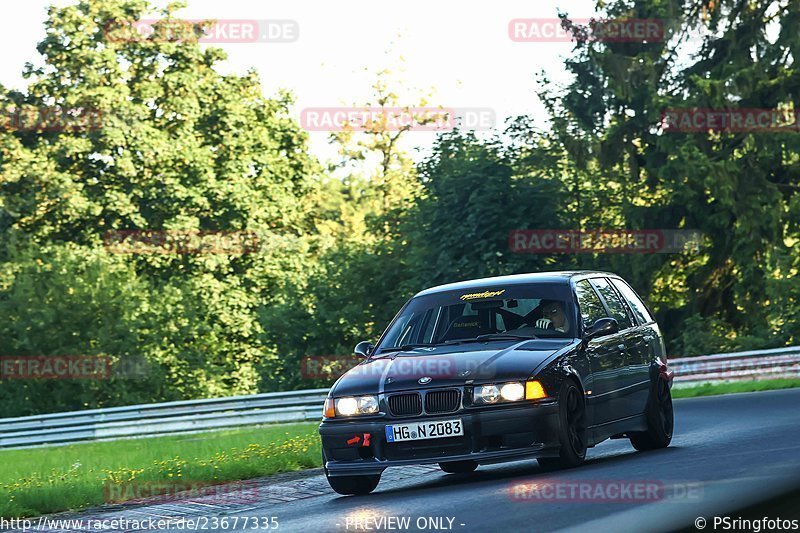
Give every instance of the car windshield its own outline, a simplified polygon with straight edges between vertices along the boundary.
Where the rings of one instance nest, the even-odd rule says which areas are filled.
[[[533,284],[504,287],[491,286],[464,290],[440,292],[416,297],[409,302],[391,324],[376,350],[377,354],[411,348],[498,340],[512,340],[530,338],[574,338],[576,329],[575,311],[567,284]]]

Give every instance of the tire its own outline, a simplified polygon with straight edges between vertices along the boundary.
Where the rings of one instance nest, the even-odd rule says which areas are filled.
[[[365,495],[370,493],[376,488],[382,475],[378,474],[376,475],[346,476],[341,476],[331,477],[326,475],[329,484],[334,491],[343,495]]]
[[[336,492],[343,495],[365,495],[371,493],[376,488],[380,481],[381,474],[371,475],[349,476],[330,476],[328,471],[325,465],[326,461],[323,450],[322,457],[322,463],[324,472],[327,480],[332,489]]]
[[[670,388],[666,380],[659,378],[651,391],[645,412],[648,428],[645,432],[630,433],[630,442],[636,450],[645,451],[659,449],[668,447],[672,438],[674,422],[673,408]]]
[[[467,460],[465,461],[443,462],[439,463],[439,467],[446,473],[459,474],[474,472],[479,465],[474,461]]]
[[[559,395],[559,458],[537,458],[538,463],[545,468],[570,468],[578,466],[584,462],[587,448],[585,400],[583,394],[575,383],[570,379],[563,381]]]

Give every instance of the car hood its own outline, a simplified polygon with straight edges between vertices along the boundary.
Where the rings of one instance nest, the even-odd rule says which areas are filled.
[[[425,348],[393,353],[366,361],[349,370],[334,384],[330,394],[335,397],[400,391],[425,387],[461,386],[472,379],[477,383],[523,380],[531,376],[545,361],[558,352],[568,351],[580,342],[576,339],[535,339],[523,341],[493,341],[485,343],[472,343]]]

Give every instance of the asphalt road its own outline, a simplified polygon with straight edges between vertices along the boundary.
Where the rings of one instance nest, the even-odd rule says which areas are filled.
[[[375,493],[367,496],[343,497],[332,492],[319,472],[296,477],[263,480],[262,496],[246,503],[224,506],[156,506],[120,509],[115,516],[138,517],[212,514],[232,518],[221,531],[253,531],[254,522],[242,523],[242,517],[275,517],[281,531],[299,532],[396,531],[554,531],[558,530],[609,531],[668,531],[692,526],[698,517],[705,518],[708,531],[714,531],[712,518],[800,487],[800,389],[679,400],[675,401],[675,435],[669,449],[643,453],[634,451],[627,440],[608,441],[590,450],[584,466],[566,471],[544,471],[532,460],[485,466],[468,475],[446,475],[434,466],[387,470]],[[234,528],[233,517],[241,517]]]

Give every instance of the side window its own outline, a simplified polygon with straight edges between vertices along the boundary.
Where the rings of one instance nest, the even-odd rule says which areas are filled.
[[[515,300],[516,304],[514,307],[509,307],[509,301],[504,302],[504,308],[518,315],[523,316],[528,314],[540,304],[541,300],[539,299],[534,299],[525,299]]]
[[[606,278],[593,278],[592,282],[595,286],[600,294],[606,302],[611,316],[617,320],[619,325],[619,329],[622,330],[632,327],[632,323],[624,305],[622,301],[614,289]]]
[[[606,312],[597,294],[587,280],[582,280],[575,283],[575,288],[581,315],[583,320],[584,328],[591,326],[596,320],[607,317]]]
[[[463,306],[462,311],[462,315],[460,316],[470,317],[474,316],[478,316],[479,314],[478,310],[473,308],[472,304],[468,304]],[[461,305],[460,304],[455,306],[451,306],[451,308],[457,307]]]
[[[631,287],[624,281],[617,279],[610,280],[628,302],[629,306],[637,317],[640,323],[644,324],[654,321],[646,306]]]

